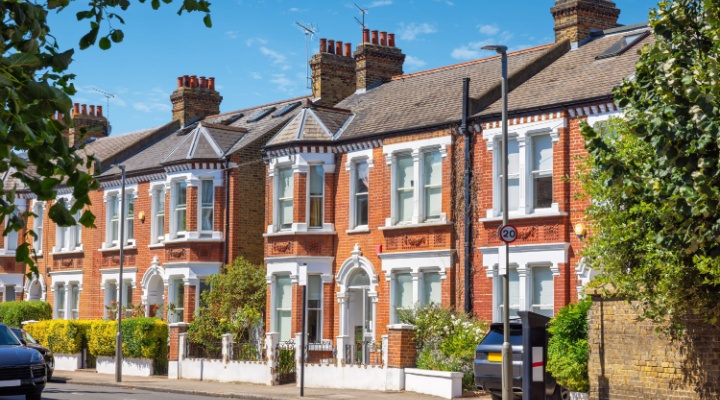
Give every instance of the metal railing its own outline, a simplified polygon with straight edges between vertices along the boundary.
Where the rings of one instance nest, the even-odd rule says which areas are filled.
[[[222,342],[209,342],[200,344],[187,341],[186,344],[186,357],[189,358],[217,359],[222,359]]]
[[[264,340],[263,338],[255,340],[250,340],[244,339],[235,341],[230,343],[228,355],[229,360],[240,361],[263,361],[267,360]]]
[[[319,364],[333,364],[336,362],[337,352],[336,348],[331,341],[324,341],[320,342],[308,343],[304,349],[306,363]]]
[[[277,377],[279,384],[283,384],[296,382],[296,366],[295,357],[296,345],[293,339],[283,342],[279,342],[276,347],[277,357]]]
[[[379,343],[373,340],[367,340],[363,341],[356,341],[355,343],[346,345],[344,355],[346,364],[350,364],[352,363],[362,365],[376,365],[380,366],[384,365],[382,346],[382,342]]]

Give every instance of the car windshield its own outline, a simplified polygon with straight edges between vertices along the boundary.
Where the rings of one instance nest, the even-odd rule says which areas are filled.
[[[4,325],[0,325],[0,346],[17,345],[21,345],[20,341],[17,338],[8,327]]]
[[[22,333],[27,343],[39,344],[37,340],[32,337],[29,332],[23,330]]]
[[[34,344],[38,344],[38,343],[28,332],[18,328],[11,328],[11,329],[19,339],[25,340],[26,343]]]
[[[501,345],[504,341],[503,328],[500,324],[500,326],[493,326],[485,337],[480,344],[487,345]],[[510,331],[510,344],[514,346],[522,346],[522,328],[518,326],[511,326]]]

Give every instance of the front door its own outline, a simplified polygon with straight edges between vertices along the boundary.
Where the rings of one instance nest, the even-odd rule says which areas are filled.
[[[370,283],[368,275],[362,269],[358,269],[351,278],[347,290],[349,294],[348,320],[353,340],[353,362],[365,363],[368,357],[366,353],[367,345],[373,341],[374,335],[374,305],[372,299],[369,295],[370,289]]]

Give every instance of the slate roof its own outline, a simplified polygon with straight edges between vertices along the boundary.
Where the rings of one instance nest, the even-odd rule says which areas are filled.
[[[542,108],[547,108],[606,97],[611,99],[613,88],[619,85],[623,79],[630,77],[635,72],[635,65],[639,57],[638,52],[643,45],[653,42],[652,35],[646,37],[618,56],[596,60],[595,57],[611,46],[627,34],[647,31],[645,24],[607,30],[604,35],[568,52],[542,71],[508,94],[508,108],[510,112],[519,112]],[[502,106],[501,101],[497,101],[478,114],[485,116],[499,114]]]
[[[334,138],[352,117],[350,110],[327,107],[322,107],[309,103],[268,142],[268,146],[278,145],[291,142],[293,143],[310,142],[314,143],[323,142],[330,142]]]
[[[353,121],[339,137],[341,139],[353,139],[378,133],[398,131],[451,121],[460,121],[462,114],[462,79],[466,77],[470,78],[470,97],[479,97],[500,81],[501,59],[496,56],[422,72],[394,77],[391,81],[364,93],[356,93],[339,103],[336,107],[351,110],[354,115]],[[510,74],[524,67],[549,50],[555,44],[549,44],[529,49],[508,53],[508,70]]]

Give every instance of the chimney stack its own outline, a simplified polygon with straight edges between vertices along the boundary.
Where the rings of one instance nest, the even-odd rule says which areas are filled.
[[[220,113],[220,104],[222,100],[222,96],[215,90],[215,82],[214,77],[207,77],[202,76],[199,78],[195,75],[190,76],[186,75],[177,78],[177,87],[170,97],[173,108],[172,110],[173,120],[179,120],[183,127],[193,120],[200,119]]]
[[[607,0],[556,0],[555,6],[550,9],[555,22],[555,31],[556,43],[568,38],[571,43],[578,43],[589,37],[591,29],[598,29],[603,30],[613,28],[618,26],[617,22],[620,12],[613,1]]]
[[[88,105],[86,104],[74,103],[72,111],[72,123],[70,128],[63,133],[67,137],[69,146],[73,146],[81,141],[91,138],[102,138],[108,136],[108,121],[102,114],[102,106]],[[56,116],[57,120],[62,120],[63,116],[61,113]]]
[[[378,41],[378,30],[371,31],[372,37],[370,42],[366,42],[367,30],[363,30],[363,42],[356,49],[354,54],[356,62],[356,86],[357,90],[365,90],[372,85],[383,82],[394,76],[403,74],[403,65],[405,56],[399,48],[395,47],[395,37],[394,33],[380,32]]]
[[[355,61],[352,56],[351,48],[351,44],[333,40],[321,38],[320,43],[319,53],[313,55],[310,61],[310,65],[312,72],[312,95],[315,100],[315,104],[331,107],[335,105],[343,99],[355,92]]]

